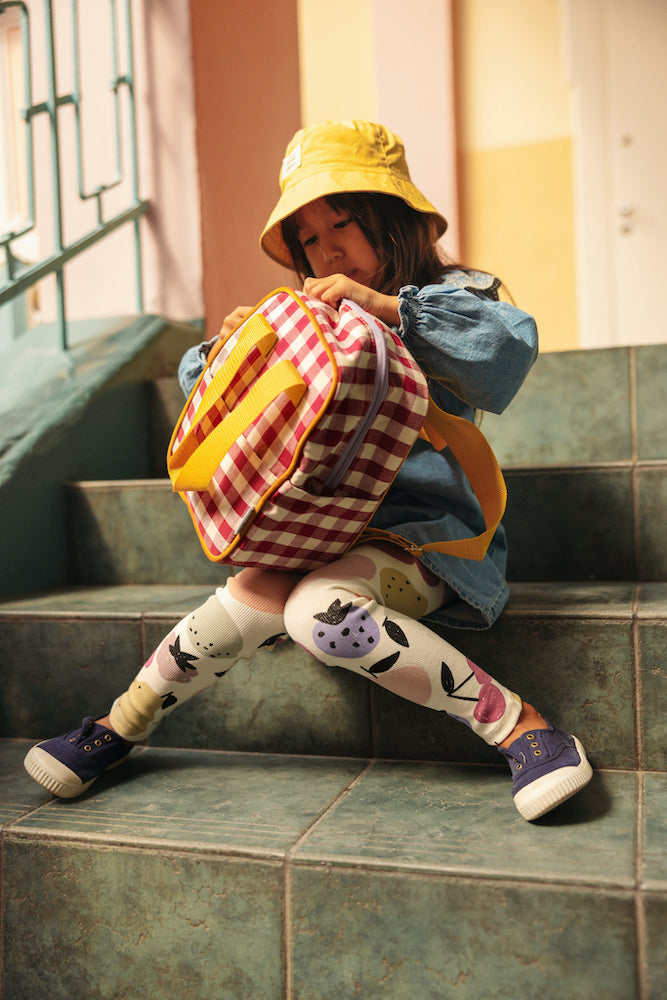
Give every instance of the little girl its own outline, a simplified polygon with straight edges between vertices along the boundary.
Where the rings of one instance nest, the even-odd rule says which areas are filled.
[[[32,747],[24,764],[33,778],[57,796],[71,798],[86,790],[101,773],[121,762],[175,707],[222,677],[236,662],[285,633],[324,664],[354,670],[395,694],[460,720],[508,759],[515,805],[523,817],[534,821],[573,795],[589,782],[592,772],[580,740],[559,729],[429,628],[425,621],[456,627],[490,627],[507,601],[505,534],[499,527],[482,562],[431,552],[417,558],[392,544],[363,542],[333,563],[304,575],[257,568],[243,569],[181,621],[159,645],[130,686],[101,719],[86,718],[78,729]],[[429,379],[431,394],[442,409],[473,421],[476,409],[502,413],[521,385],[538,352],[534,319],[499,298],[500,281],[487,274],[444,263],[435,245],[447,222],[412,184],[400,140],[385,128],[365,121],[325,122],[297,133],[287,148],[280,175],[280,198],[261,236],[261,247],[274,261],[299,273],[305,293],[335,307],[347,297],[396,330]],[[418,544],[478,534],[484,527],[476,498],[449,449],[440,454],[419,438],[373,518],[371,527],[390,530]],[[178,373],[187,394],[203,369],[211,343],[187,351]],[[224,320],[224,336],[251,311],[241,306]]]

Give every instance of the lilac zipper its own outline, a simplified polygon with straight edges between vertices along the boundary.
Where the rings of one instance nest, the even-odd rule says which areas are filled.
[[[343,303],[351,308],[370,328],[376,346],[376,370],[371,399],[367,411],[335,465],[324,481],[323,488],[331,490],[337,489],[353,461],[365,436],[387,395],[389,387],[389,370],[387,346],[384,334],[374,317],[350,300],[344,299]]]

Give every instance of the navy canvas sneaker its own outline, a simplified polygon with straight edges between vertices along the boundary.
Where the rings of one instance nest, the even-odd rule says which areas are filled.
[[[516,808],[526,820],[536,820],[574,795],[590,781],[593,773],[582,745],[578,739],[548,722],[548,729],[536,729],[521,736],[512,743],[509,748],[498,747],[499,751],[508,759],[513,778],[512,792]]]
[[[64,798],[76,797],[85,791],[100,774],[122,763],[133,749],[133,745],[126,743],[117,733],[97,723],[91,718],[84,718],[80,728],[64,735],[41,742],[29,751],[24,761],[24,766],[32,778],[55,795]]]

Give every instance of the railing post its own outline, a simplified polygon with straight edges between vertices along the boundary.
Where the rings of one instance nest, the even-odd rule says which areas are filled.
[[[133,35],[131,21],[131,7],[130,0],[125,0],[125,14],[126,34],[128,50],[128,61],[129,77],[126,81],[130,92],[129,110],[130,120],[130,131],[132,155],[131,159],[132,167],[132,188],[134,201],[139,203],[139,185],[135,95],[134,72],[134,56]],[[138,312],[142,313],[144,308],[143,291],[142,257],[140,243],[140,218],[135,218],[134,224],[135,259],[136,275],[137,303]]]
[[[67,323],[65,269],[68,262],[121,226],[132,223],[134,231],[135,268],[138,312],[143,312],[143,284],[140,237],[140,219],[149,209],[148,201],[140,199],[137,146],[134,82],[134,58],[130,0],[124,0],[127,67],[124,73],[119,72],[117,25],[117,0],[110,0],[113,77],[111,84],[115,101],[116,176],[86,191],[83,174],[83,140],[80,112],[81,101],[79,63],[79,21],[77,0],[71,0],[73,36],[74,86],[72,93],[59,95],[57,91],[56,43],[52,0],[44,0],[45,58],[47,73],[48,96],[46,101],[34,105],[31,87],[30,13],[24,0],[0,0],[0,14],[13,7],[21,10],[25,89],[23,115],[26,129],[27,219],[20,225],[0,234],[0,252],[5,251],[7,282],[0,287],[0,306],[10,301],[47,276],[53,273],[56,283],[56,321],[62,349],[67,349]],[[35,207],[34,180],[33,119],[42,114],[49,115],[53,212],[53,252],[34,264],[22,265],[13,254],[12,243],[37,227]],[[97,207],[97,226],[66,245],[64,240],[60,137],[58,115],[61,108],[69,104],[73,106],[76,125],[76,145],[79,199],[95,199]],[[128,91],[130,177],[132,203],[111,218],[103,219],[103,198],[106,192],[124,182],[120,97],[119,92],[124,85]]]
[[[47,106],[50,122],[54,236],[55,252],[59,257],[63,249],[61,186],[59,137],[58,128],[58,99],[57,94],[55,44],[53,28],[53,13],[51,0],[44,0],[48,86],[48,95]],[[55,270],[57,297],[57,315],[56,319],[60,342],[63,349],[67,349],[67,325],[65,305],[64,269],[62,266]]]

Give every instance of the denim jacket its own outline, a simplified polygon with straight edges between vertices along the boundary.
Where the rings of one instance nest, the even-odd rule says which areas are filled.
[[[501,413],[518,391],[537,355],[537,329],[532,317],[498,297],[499,280],[483,272],[454,270],[444,275],[440,283],[423,287],[407,286],[399,291],[400,336],[428,378],[431,394],[441,409],[473,421],[475,409]],[[438,454],[428,442],[418,439],[369,525],[391,531],[419,544],[464,537],[484,531],[482,514],[474,493],[449,448]],[[459,599],[426,617],[425,623],[462,628],[489,628],[504,608],[507,600],[505,531],[500,525],[483,560],[474,561],[435,552],[425,553],[421,560],[457,594]],[[179,366],[179,381],[187,395],[203,369],[210,344],[189,349]]]

